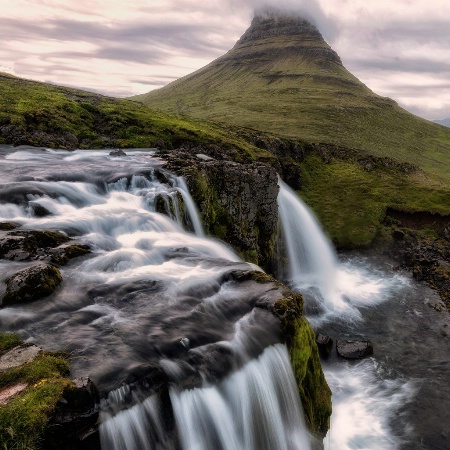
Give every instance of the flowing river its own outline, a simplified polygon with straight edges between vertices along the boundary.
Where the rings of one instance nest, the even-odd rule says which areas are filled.
[[[91,247],[93,253],[76,259],[60,269],[65,283],[51,297],[30,304],[0,309],[0,330],[18,331],[26,339],[49,349],[70,351],[73,376],[90,376],[100,388],[102,416],[100,431],[103,449],[243,449],[256,450],[307,449],[312,448],[286,349],[281,343],[279,323],[268,311],[254,306],[258,299],[271,297],[265,288],[236,283],[230,274],[243,270],[261,270],[245,262],[223,243],[204,236],[201,221],[183,179],[165,172],[162,163],[151,150],[129,150],[126,157],[114,158],[105,151],[68,151],[0,146],[1,183],[0,188],[0,222],[14,222],[26,229],[58,230]],[[333,395],[333,416],[325,447],[330,450],[359,449],[449,449],[450,443],[448,318],[429,306],[438,301],[434,293],[402,274],[395,274],[385,262],[348,254],[339,260],[311,213],[280,180],[279,206],[283,243],[290,260],[285,282],[304,294],[307,315],[316,330],[338,339],[369,338],[375,344],[374,356],[359,362],[347,362],[332,353],[323,364]],[[161,369],[171,382],[169,392],[149,392],[133,388],[132,376],[141,373],[160,374]],[[0,281],[27,263],[0,261]]]
[[[289,259],[286,283],[293,289],[303,293],[308,319],[316,330],[335,339],[370,339],[374,345],[374,355],[362,361],[345,361],[333,352],[323,363],[325,374],[333,394],[333,411],[330,430],[325,441],[326,450],[367,449],[406,449],[450,449],[450,354],[449,335],[450,321],[447,311],[437,311],[433,308],[440,303],[437,294],[430,289],[417,283],[407,274],[394,272],[390,262],[378,256],[370,259],[357,254],[342,255],[339,261],[325,235],[311,212],[287,185],[281,182],[278,202],[283,236]]]

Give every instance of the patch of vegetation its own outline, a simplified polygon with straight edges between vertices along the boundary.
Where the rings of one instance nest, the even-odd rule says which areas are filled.
[[[315,334],[310,325],[303,315],[303,299],[301,295],[288,291],[283,291],[283,298],[277,301],[274,306],[275,313],[281,320],[295,378],[298,386],[307,424],[310,429],[319,435],[325,435],[329,428],[332,410],[331,391],[324,376],[315,339]]]
[[[57,353],[41,352],[34,360],[23,365],[0,372],[0,389],[20,383],[24,383],[28,385],[25,390],[15,396],[4,405],[0,405],[0,441],[2,450],[33,450],[39,447],[39,442],[50,415],[53,411],[65,388],[72,385],[71,379],[66,378],[69,372],[69,367],[66,355]],[[20,339],[14,334],[0,334],[0,352],[15,345],[20,344]]]
[[[17,334],[13,333],[0,333],[0,355],[6,352],[12,348],[18,345],[22,342],[20,338]]]
[[[326,162],[317,154],[310,154],[300,166],[302,187],[299,194],[315,212],[333,242],[340,248],[345,249],[370,246],[382,231],[384,219],[388,208],[406,212],[423,211],[445,215],[450,214],[450,187],[436,183],[421,172],[404,173],[397,167],[380,167],[367,170],[363,165],[342,159],[336,159]]]
[[[54,148],[102,148],[106,147],[135,148],[144,148],[159,147],[171,149],[186,144],[198,145],[219,144],[225,149],[237,149],[240,158],[252,160],[262,154],[268,154],[241,137],[239,133],[232,129],[193,119],[188,119],[153,111],[139,103],[122,99],[117,99],[79,90],[31,81],[0,73],[0,135],[3,143],[36,145]]]

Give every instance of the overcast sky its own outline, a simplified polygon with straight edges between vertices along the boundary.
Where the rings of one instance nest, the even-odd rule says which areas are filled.
[[[0,0],[0,70],[31,79],[78,87],[114,96],[126,96],[145,92],[162,86],[205,65],[231,48],[250,24],[254,9],[269,4],[294,9],[315,22],[327,41],[339,54],[345,66],[376,93],[393,98],[410,111],[430,119],[450,117],[450,0],[181,0]]]

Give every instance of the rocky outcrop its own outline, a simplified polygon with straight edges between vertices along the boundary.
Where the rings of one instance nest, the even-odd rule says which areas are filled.
[[[6,279],[6,291],[1,299],[2,307],[38,300],[51,294],[63,280],[58,269],[54,266],[47,264],[38,264],[31,267],[23,269]]]
[[[68,149],[75,149],[79,147],[79,142],[76,136],[72,133],[67,131],[63,132],[56,130],[52,133],[48,131],[47,132],[30,129],[31,130],[25,130],[17,126],[11,124],[9,125],[0,126],[0,138],[3,138],[7,142],[15,146],[22,145],[33,145],[35,146]]]
[[[329,428],[332,409],[331,392],[325,379],[320,362],[318,350],[315,340],[315,334],[302,312],[302,302],[300,294],[286,293],[285,298],[279,300],[275,305],[276,314],[281,318],[292,365],[295,377],[298,385],[307,424],[312,431],[320,436],[324,437]]]
[[[263,43],[273,40],[277,41],[284,37],[290,38],[286,47],[278,49],[278,55],[273,48],[272,50],[277,58],[282,53],[290,51],[296,55],[301,54],[303,57],[320,60],[324,66],[331,63],[342,65],[340,58],[337,53],[328,46],[324,41],[320,32],[315,26],[305,19],[292,12],[283,13],[279,10],[271,9],[267,9],[257,13],[253,19],[250,27],[237,42],[231,52],[246,54],[249,48],[254,47],[253,53],[257,53],[258,47]],[[226,61],[227,58],[225,54],[221,62]],[[266,52],[265,58],[269,58]]]
[[[242,164],[226,160],[210,159],[204,160],[196,157],[198,151],[194,149],[178,149],[180,150],[159,154],[168,160],[167,168],[185,177],[191,193],[200,210],[204,227],[207,233],[228,243],[238,250],[245,260],[258,264],[264,268],[270,268],[274,254],[278,219],[277,197],[278,193],[278,180],[276,170],[268,165],[258,163]]]
[[[36,260],[63,265],[67,263],[70,259],[90,253],[89,247],[85,245],[72,240],[66,235],[60,232],[51,230],[25,230],[18,227],[17,225],[9,223],[0,223],[0,258],[8,259],[14,261],[31,261]]]
[[[99,396],[96,388],[93,382],[87,377],[76,379],[64,389],[61,398],[58,402],[48,423],[45,431],[43,447],[49,450],[58,450],[63,448],[68,450],[79,449],[87,450],[100,448],[100,443],[97,426],[99,414],[98,408]]]
[[[398,263],[400,268],[410,270],[416,280],[426,282],[429,286],[437,291],[450,312],[450,217],[426,212],[407,213],[388,209],[385,224],[391,227],[392,242],[385,252]]]

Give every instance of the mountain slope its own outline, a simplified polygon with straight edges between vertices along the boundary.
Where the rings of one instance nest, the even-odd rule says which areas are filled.
[[[117,99],[80,90],[23,79],[0,72],[0,144],[24,144],[57,148],[156,147],[172,149],[182,145],[219,145],[238,159],[248,160],[267,155],[266,151],[256,148],[245,136],[245,132],[221,127],[191,119],[185,119],[153,111],[139,103],[121,99]]]
[[[393,100],[376,95],[344,68],[339,57],[326,43],[317,29],[302,18],[275,12],[270,12],[256,16],[248,30],[228,53],[201,69],[162,88],[134,98],[153,108],[163,111],[238,125],[271,132],[284,136],[298,138],[308,142],[329,143],[370,152],[375,155],[394,157],[401,161],[413,163],[446,181],[450,180],[450,130],[415,116],[400,108]]]
[[[450,118],[445,118],[447,119],[437,120],[433,121],[438,124],[443,125],[449,127],[450,127]]]

